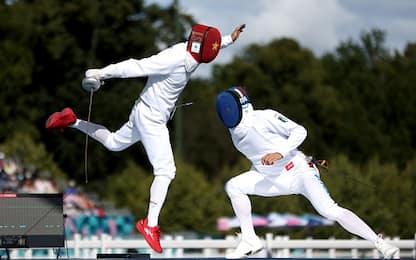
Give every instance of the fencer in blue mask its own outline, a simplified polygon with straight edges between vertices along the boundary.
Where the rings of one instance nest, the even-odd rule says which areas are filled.
[[[216,106],[218,114],[224,125],[229,128],[233,128],[238,125],[241,121],[243,116],[243,111],[245,114],[249,113],[250,108],[252,112],[252,107],[248,98],[248,96],[244,88],[240,86],[236,86],[229,89],[220,93],[217,97],[217,101]]]
[[[263,241],[256,235],[252,220],[250,195],[255,195],[267,197],[284,195],[301,194],[309,200],[318,213],[330,221],[336,221],[349,232],[362,238],[372,242],[385,258],[391,258],[397,254],[399,248],[388,243],[380,236],[375,233],[364,221],[351,211],[338,205],[331,197],[327,189],[321,180],[319,170],[310,157],[305,156],[298,148],[308,135],[306,129],[275,110],[255,110],[252,105],[245,89],[240,86],[236,86],[219,93],[216,100],[216,107],[218,115],[223,124],[229,129],[234,146],[252,162],[252,167],[247,171],[230,179],[225,187],[236,216],[239,220],[241,232],[241,240],[236,249],[225,254],[227,259],[245,258],[257,253],[263,249]]]

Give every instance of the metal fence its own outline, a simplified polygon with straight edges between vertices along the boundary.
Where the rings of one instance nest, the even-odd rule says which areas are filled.
[[[105,234],[98,236],[86,237],[76,234],[72,239],[65,241],[65,248],[54,249],[50,248],[42,249],[9,249],[7,252],[11,259],[29,259],[46,258],[50,259],[63,258],[76,258],[95,259],[98,254],[150,253],[152,258],[212,258],[223,257],[227,251],[235,248],[239,241],[238,237],[232,236],[227,237],[224,239],[213,239],[209,237],[202,239],[186,239],[182,236],[163,236],[161,243],[164,250],[163,254],[158,254],[152,251],[144,240],[138,237],[130,239],[112,237]],[[296,239],[291,239],[287,236],[275,236],[271,233],[262,238],[264,241],[265,249],[253,257],[266,258],[354,258],[378,258],[382,257],[371,242],[359,239],[304,239],[300,240]],[[399,247],[400,251],[394,258],[415,258],[416,254],[416,233],[414,239],[386,238],[391,243]]]

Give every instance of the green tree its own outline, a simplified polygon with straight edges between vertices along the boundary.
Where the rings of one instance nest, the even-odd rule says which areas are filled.
[[[364,164],[352,161],[345,156],[341,155],[330,159],[330,166],[329,171],[321,171],[321,177],[335,201],[341,206],[350,209],[359,216],[373,228],[378,233],[383,233],[387,235],[395,235],[399,234],[404,237],[411,237],[414,232],[410,227],[415,226],[415,220],[408,213],[415,201],[413,197],[408,195],[412,193],[411,187],[414,183],[414,177],[408,170],[415,162],[409,161],[407,170],[403,171],[398,168],[394,163],[388,162],[383,162],[376,158],[370,160]],[[352,236],[337,225],[331,231],[337,237],[347,237]],[[325,233],[326,237],[332,233]]]
[[[151,55],[158,51],[158,46],[171,44],[177,29],[182,35],[192,23],[192,17],[184,14],[175,14],[173,5],[162,9],[157,5],[145,6],[142,1],[123,0],[118,2],[86,1],[42,0],[38,1],[16,1],[0,6],[0,32],[3,37],[0,41],[0,64],[3,68],[0,78],[4,84],[0,85],[2,108],[0,119],[4,122],[0,132],[0,141],[4,141],[15,129],[19,129],[39,138],[45,143],[47,150],[54,152],[54,158],[64,170],[80,181],[83,177],[84,171],[83,159],[85,136],[70,130],[63,133],[44,130],[45,119],[53,112],[68,106],[72,107],[80,118],[86,119],[88,112],[89,95],[81,89],[80,83],[87,68],[100,67],[129,58],[139,58]],[[93,108],[92,119],[107,126],[112,130],[118,129],[127,119],[128,114],[146,79],[133,79],[131,80],[111,80],[95,95]],[[147,160],[143,149],[131,149],[121,154],[108,153],[102,146],[91,140],[89,148],[90,167],[89,174],[91,179],[100,178],[99,173],[106,171],[120,171],[126,164],[127,160],[134,160],[148,167]],[[177,18],[179,22],[176,27],[172,21]],[[159,33],[162,27],[164,34]],[[103,163],[111,160],[111,164]]]
[[[394,58],[385,46],[385,33],[376,29],[362,34],[360,42],[348,41],[340,44],[335,53],[326,55],[323,59],[326,72],[326,83],[335,88],[338,93],[338,101],[344,111],[340,115],[338,128],[331,130],[337,134],[333,148],[335,152],[342,152],[361,162],[365,162],[376,154],[383,160],[393,161],[401,165],[414,156],[414,134],[404,125],[414,121],[414,109],[410,107],[412,96],[409,92],[411,88],[413,76],[409,69],[412,65],[397,52]]]
[[[217,183],[208,182],[203,173],[192,166],[182,162],[177,162],[177,173],[175,178],[170,185],[168,197],[161,212],[159,221],[165,232],[173,232],[191,230],[198,232],[215,232],[216,218],[223,215],[227,206],[225,196],[222,186]],[[128,207],[138,219],[146,216],[149,196],[148,194],[153,177],[151,173],[138,166],[133,162],[129,162],[128,167],[115,178],[110,176],[106,178],[103,196],[115,202],[118,207]]]
[[[51,154],[47,152],[45,146],[41,143],[34,141],[31,136],[26,133],[17,132],[12,135],[8,137],[6,142],[0,144],[0,151],[4,152],[7,157],[16,157],[19,161],[25,168],[29,168],[38,172],[42,172],[47,173],[48,177],[51,177],[59,181],[66,180],[66,175],[54,161]]]
[[[265,44],[253,44],[248,46],[228,64],[214,66],[211,79],[192,79],[182,97],[181,102],[194,101],[193,106],[180,108],[183,115],[186,163],[178,161],[178,172],[160,222],[173,223],[170,232],[185,229],[215,232],[215,217],[233,214],[222,186],[232,176],[242,172],[249,167],[249,162],[233,147],[227,130],[218,120],[215,109],[215,97],[218,92],[235,85],[242,85],[247,88],[256,109],[271,108],[279,111],[308,128],[308,137],[301,147],[306,153],[331,160],[331,172],[322,175],[336,200],[355,211],[373,226],[387,233],[408,236],[411,232],[407,227],[415,226],[412,217],[416,207],[410,187],[415,184],[414,164],[416,140],[414,130],[416,126],[413,86],[416,79],[416,44],[410,42],[402,53],[396,50],[392,52],[385,47],[385,33],[378,29],[362,33],[359,41],[349,40],[341,43],[335,51],[318,58],[308,49],[303,47],[294,39],[285,38],[275,39]],[[11,155],[18,156],[28,164],[57,175],[66,174],[80,183],[84,178],[84,148],[85,136],[74,130],[56,131],[45,131],[44,124],[48,115],[67,106],[73,107],[80,118],[87,119],[89,96],[79,86],[86,68],[100,67],[129,58],[145,57],[185,37],[193,22],[192,16],[179,12],[175,4],[162,8],[156,4],[145,6],[143,1],[89,1],[39,0],[35,1],[0,1],[0,81],[1,122],[0,137],[1,149]],[[90,139],[88,152],[90,188],[106,194],[119,205],[131,208],[137,217],[143,216],[147,208],[148,189],[152,178],[151,167],[140,143],[120,153],[110,153],[101,145]],[[115,130],[123,124],[146,79],[111,79],[94,96],[92,120]],[[313,211],[308,202],[299,196],[279,198],[253,198],[256,213],[263,214],[273,211]],[[315,229],[312,234],[349,236],[341,227]],[[171,120],[169,127],[173,138],[178,130]],[[183,211],[179,212],[174,207],[183,200]],[[379,190],[388,197],[380,201]],[[194,207],[190,202],[198,206],[196,210],[184,210]],[[397,205],[403,206],[403,210],[394,210]]]

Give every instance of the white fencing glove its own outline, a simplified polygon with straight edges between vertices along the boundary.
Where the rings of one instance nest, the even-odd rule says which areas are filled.
[[[99,69],[88,69],[85,73],[85,77],[82,81],[82,88],[87,91],[89,92],[91,91],[95,92],[96,91],[100,88],[103,83],[100,79],[101,78],[100,76],[101,70]]]
[[[85,73],[85,77],[88,78],[93,77],[97,79],[101,79],[101,70],[99,69],[88,69]]]

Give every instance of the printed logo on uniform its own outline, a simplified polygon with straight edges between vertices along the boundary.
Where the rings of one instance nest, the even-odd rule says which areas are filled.
[[[278,118],[279,120],[285,123],[288,122],[288,119],[284,117],[279,115]]]
[[[191,52],[199,53],[201,44],[199,43],[201,42],[193,41],[191,47]]]
[[[292,161],[290,162],[289,163],[285,165],[285,169],[288,171],[294,167],[294,163]]]

